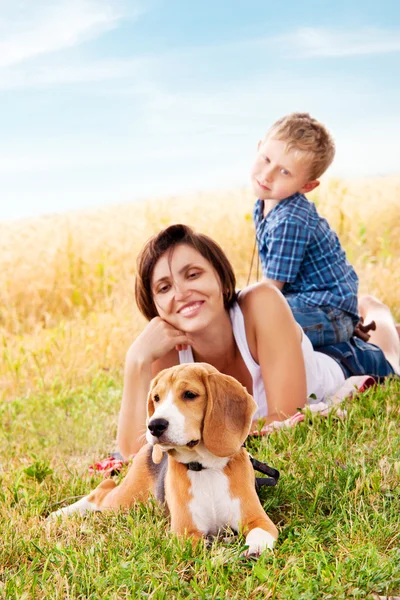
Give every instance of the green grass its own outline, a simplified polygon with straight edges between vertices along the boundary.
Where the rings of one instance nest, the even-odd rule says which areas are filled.
[[[213,599],[273,599],[295,600],[372,598],[373,592],[383,596],[400,593],[400,434],[400,383],[391,381],[386,387],[368,391],[347,403],[348,417],[342,420],[332,414],[326,418],[311,415],[294,429],[279,431],[267,438],[249,440],[248,445],[252,453],[280,470],[281,477],[277,488],[263,488],[261,498],[267,512],[281,530],[275,553],[268,552],[255,562],[240,558],[244,538],[227,543],[215,541],[210,548],[201,543],[195,548],[186,540],[177,539],[168,532],[168,519],[155,501],[120,514],[95,514],[83,519],[76,516],[46,528],[43,518],[64,499],[85,494],[102,479],[88,474],[88,465],[113,449],[122,382],[103,372],[88,388],[60,391],[17,399],[0,407],[0,442],[1,482],[0,523],[2,535],[0,554],[0,599],[118,599],[128,598],[179,599],[190,598]]]

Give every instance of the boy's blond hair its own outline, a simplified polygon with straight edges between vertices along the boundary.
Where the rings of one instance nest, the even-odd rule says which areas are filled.
[[[294,150],[298,157],[310,161],[310,180],[316,179],[324,173],[332,162],[335,154],[335,146],[333,138],[324,125],[313,118],[307,113],[292,113],[275,122],[268,131],[266,135],[266,139],[271,138],[286,142],[286,150],[290,151]]]

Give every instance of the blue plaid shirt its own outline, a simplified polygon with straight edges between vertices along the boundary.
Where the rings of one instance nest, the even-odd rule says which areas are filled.
[[[281,291],[285,294],[295,294],[308,306],[332,306],[345,311],[358,318],[357,304],[358,278],[353,268],[347,260],[336,233],[331,229],[326,220],[318,215],[315,205],[306,199],[303,195],[297,193],[281,201],[263,218],[264,203],[261,199],[256,201],[253,216],[255,225],[258,250],[264,276],[286,283]]]

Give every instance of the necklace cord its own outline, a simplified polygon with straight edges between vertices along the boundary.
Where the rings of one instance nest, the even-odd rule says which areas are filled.
[[[249,285],[253,268],[254,261],[255,257],[257,242],[257,228],[255,228],[255,236],[253,249],[251,261],[250,268],[247,280],[246,287]],[[259,274],[260,265],[260,261],[258,256],[257,259],[256,276],[256,280],[258,283],[260,272]],[[262,199],[260,209],[261,209],[264,214],[264,202]]]
[[[250,268],[247,280],[246,287],[249,285],[250,280],[252,272],[256,249],[256,237],[255,237],[252,255],[251,261]],[[257,281],[258,279],[258,271],[259,267],[257,264]]]

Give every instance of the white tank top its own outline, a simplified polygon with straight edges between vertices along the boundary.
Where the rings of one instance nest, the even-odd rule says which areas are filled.
[[[303,332],[301,345],[306,369],[308,403],[316,403],[324,400],[334,394],[344,382],[345,378],[341,368],[335,360],[324,354],[315,351],[309,339]],[[253,395],[258,407],[254,419],[262,418],[268,415],[268,405],[260,367],[251,355],[246,336],[244,317],[239,305],[236,303],[229,311],[234,336],[237,346],[245,364],[251,375],[253,386]],[[180,364],[194,362],[192,349],[190,345],[186,350],[179,351],[179,358]],[[310,394],[315,395],[315,399],[309,399]]]

